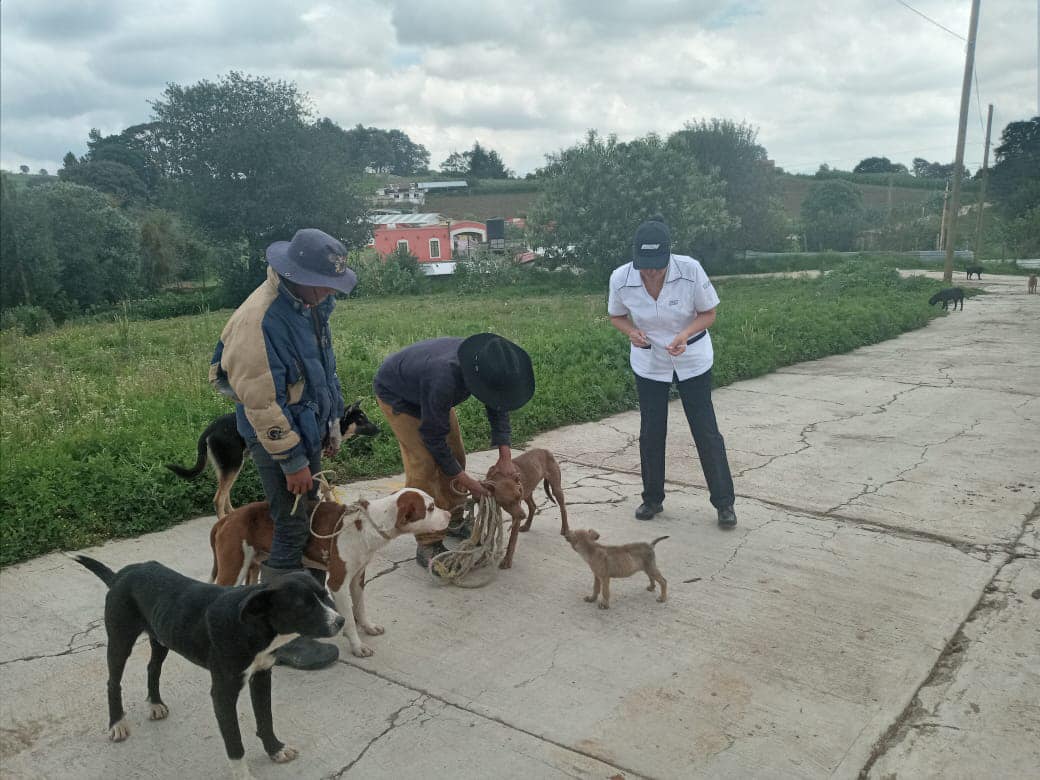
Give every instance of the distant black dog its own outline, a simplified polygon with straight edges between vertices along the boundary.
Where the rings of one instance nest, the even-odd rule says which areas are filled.
[[[966,278],[969,279],[971,278],[973,274],[981,281],[981,274],[983,267],[979,265],[974,265],[966,267]]]
[[[954,310],[957,310],[957,304],[959,301],[961,310],[963,310],[963,306],[964,294],[962,288],[957,287],[940,290],[929,299],[929,305],[934,305],[940,301],[944,310],[948,309],[948,305],[952,300]]]
[[[152,655],[148,664],[148,698],[151,720],[164,720],[170,711],[160,697],[159,684],[162,666],[170,649],[211,672],[213,705],[228,757],[236,776],[248,777],[236,706],[240,692],[248,680],[258,734],[270,759],[281,764],[296,758],[297,750],[281,742],[274,734],[271,704],[271,670],[275,650],[298,636],[331,637],[339,633],[346,621],[335,611],[328,591],[306,572],[287,573],[270,585],[223,587],[192,580],[154,561],[126,566],[117,573],[94,559],[79,554],[75,559],[108,585],[104,616],[107,633],[109,739],[117,743],[130,736],[121,697],[121,681],[127,660],[140,633],[149,634]]]
[[[235,415],[231,413],[217,418],[202,432],[197,444],[197,461],[192,467],[186,468],[176,464],[166,464],[166,467],[182,478],[193,479],[203,472],[208,455],[218,479],[218,486],[213,500],[217,518],[222,518],[233,510],[230,498],[230,492],[247,455],[246,443],[237,430]],[[379,433],[379,427],[370,421],[360,408],[359,400],[346,409],[340,421],[340,428],[344,441],[356,435],[371,436]]]

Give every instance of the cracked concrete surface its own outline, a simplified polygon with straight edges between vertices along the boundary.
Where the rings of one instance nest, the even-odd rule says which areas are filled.
[[[561,464],[572,527],[595,527],[609,544],[669,535],[657,548],[659,566],[669,581],[669,602],[658,605],[640,577],[613,582],[611,610],[601,611],[581,600],[591,591],[592,573],[559,535],[559,512],[542,494],[532,531],[520,537],[513,568],[476,591],[437,586],[411,562],[414,547],[405,539],[390,544],[369,568],[368,610],[388,631],[371,639],[373,658],[348,656],[325,672],[274,671],[275,731],[302,753],[290,766],[272,765],[255,738],[247,695],[238,703],[249,765],[257,777],[624,777],[1027,777],[1040,762],[1039,547],[1040,296],[1026,297],[1022,280],[985,279],[990,292],[920,331],[845,355],[795,366],[717,391],[716,404],[736,479],[740,525],[732,533],[718,531],[680,408],[672,410],[666,511],[650,524],[631,519],[639,500],[638,413],[545,433],[530,444],[554,450]],[[211,777],[225,772],[223,749],[210,706],[207,673],[172,655],[165,667],[162,692],[172,711],[167,721],[149,723],[144,698],[147,643],[138,644],[123,680],[132,738],[116,746],[106,742],[104,590],[96,578],[59,554],[0,571],[0,776],[7,778]],[[112,567],[154,558],[200,579],[209,573],[208,517],[163,532],[90,550]],[[360,496],[375,496],[402,486],[400,476],[350,486]],[[475,453],[473,471],[490,466],[494,453]]]

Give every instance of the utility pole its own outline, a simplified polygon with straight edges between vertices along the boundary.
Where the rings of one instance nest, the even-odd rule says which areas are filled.
[[[981,253],[982,241],[983,213],[984,212],[988,178],[988,161],[993,111],[993,105],[989,103],[988,112],[984,157],[982,172],[982,179],[977,209],[976,235],[975,246],[975,260],[978,261]]]
[[[980,0],[972,0],[965,67],[962,89],[959,124],[953,175],[953,188],[948,211],[948,223],[946,233],[946,249],[944,271],[944,282],[948,283],[952,282],[953,259],[956,243],[956,225],[960,201],[960,190],[962,176],[967,119],[970,102],[971,83],[974,70],[974,57]]]

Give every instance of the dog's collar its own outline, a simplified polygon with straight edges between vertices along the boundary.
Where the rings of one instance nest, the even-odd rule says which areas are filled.
[[[368,511],[366,506],[359,503],[358,505],[358,510],[377,533],[385,540],[389,541],[394,538],[376,524]]]

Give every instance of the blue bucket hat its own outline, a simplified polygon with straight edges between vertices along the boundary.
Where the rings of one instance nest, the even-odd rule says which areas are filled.
[[[357,284],[357,277],[354,271],[347,266],[347,250],[340,241],[318,229],[309,228],[296,231],[291,241],[278,241],[269,245],[266,251],[266,259],[277,274],[296,284],[314,287],[328,287],[348,295]]]

